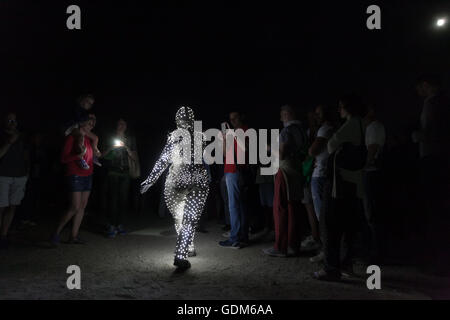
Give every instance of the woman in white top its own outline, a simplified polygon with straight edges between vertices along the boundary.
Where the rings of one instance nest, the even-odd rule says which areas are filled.
[[[348,163],[336,162],[337,156],[343,149],[346,144],[357,146],[364,145],[364,130],[361,117],[363,109],[361,101],[356,95],[345,95],[339,101],[339,111],[341,118],[346,121],[331,137],[328,142],[327,147],[332,163],[330,164],[331,178],[324,188],[329,197],[325,198],[322,204],[322,225],[323,229],[322,236],[324,255],[324,269],[314,273],[315,278],[321,280],[338,280],[341,276],[341,270],[350,275],[353,271],[351,250],[358,203],[358,198],[362,198],[363,194],[362,181],[362,170],[347,170],[343,168]],[[342,251],[341,259],[341,240],[343,240]]]
[[[319,224],[319,230],[320,228],[322,207],[323,199],[328,196],[324,192],[326,181],[330,179],[327,168],[329,155],[327,147],[328,140],[330,139],[335,130],[334,123],[335,125],[334,116],[335,110],[323,105],[318,105],[315,109],[315,114],[316,120],[319,125],[319,129],[313,142],[309,150],[309,154],[314,157],[315,162],[311,180],[311,191],[316,217]],[[320,251],[318,254],[310,259],[311,262],[319,262],[323,261],[324,257],[323,251]]]

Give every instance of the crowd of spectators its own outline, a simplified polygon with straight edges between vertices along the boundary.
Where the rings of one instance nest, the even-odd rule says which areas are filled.
[[[396,151],[387,149],[389,137],[374,105],[364,103],[362,98],[355,94],[347,94],[337,98],[337,106],[318,103],[311,111],[287,103],[279,111],[282,128],[280,132],[279,169],[273,176],[261,175],[261,165],[236,164],[226,152],[224,166],[214,165],[208,169],[212,178],[211,189],[204,216],[196,230],[206,232],[205,222],[208,217],[218,218],[223,224],[224,240],[219,242],[220,247],[237,249],[246,248],[259,239],[273,240],[273,245],[263,250],[264,254],[273,257],[287,257],[310,253],[310,262],[319,266],[313,276],[320,280],[336,280],[354,274],[354,258],[358,257],[368,264],[381,264],[387,261],[393,229],[412,227],[415,231],[415,260],[421,267],[439,272],[448,270],[449,180],[450,103],[443,91],[439,76],[428,75],[418,79],[416,88],[418,95],[425,100],[417,129],[412,133],[411,141],[417,144],[419,158],[406,160],[417,165],[409,175],[416,177],[419,199],[407,199],[408,203],[416,200],[420,215],[414,218],[417,226],[396,224],[395,210],[402,208],[404,190],[397,189],[406,178],[395,171]],[[61,136],[60,161],[64,168],[64,183],[69,199],[67,208],[55,224],[50,240],[53,245],[59,245],[61,231],[71,221],[70,237],[67,242],[73,244],[85,244],[79,232],[95,183],[98,187],[95,195],[99,210],[104,213],[104,235],[111,239],[127,233],[124,216],[130,209],[130,192],[134,180],[139,182],[140,164],[136,138],[130,133],[129,126],[124,117],[118,118],[113,131],[100,138],[95,132],[97,118],[93,110],[95,98],[89,94],[80,97],[69,121],[64,124]],[[35,226],[43,213],[55,200],[49,193],[49,186],[59,186],[54,177],[60,174],[51,161],[53,155],[45,145],[46,136],[39,132],[20,133],[16,113],[12,111],[3,115],[0,133],[0,247],[8,248],[8,235],[17,210],[16,224],[19,228]],[[228,120],[231,128],[247,130],[249,125],[244,112],[231,110]],[[162,200],[158,216],[165,217],[166,211]],[[95,177],[94,171],[102,172]],[[234,152],[238,147],[235,141]]]

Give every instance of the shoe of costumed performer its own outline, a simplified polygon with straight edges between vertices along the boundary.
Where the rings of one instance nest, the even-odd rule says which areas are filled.
[[[208,196],[210,179],[203,161],[204,142],[203,133],[194,131],[194,113],[191,108],[183,106],[179,108],[176,114],[176,121],[177,129],[169,133],[167,142],[160,156],[148,177],[141,185],[141,193],[145,193],[158,179],[168,167],[169,171],[165,183],[164,196],[167,207],[174,219],[177,236],[174,265],[181,269],[186,269],[191,266],[186,257],[196,255],[193,242],[195,230]],[[194,144],[202,150],[195,150],[202,158],[195,163],[194,158]],[[190,150],[190,153],[185,150]]]

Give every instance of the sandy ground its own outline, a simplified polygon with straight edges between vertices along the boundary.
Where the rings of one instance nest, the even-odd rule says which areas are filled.
[[[311,273],[318,268],[308,261],[308,257],[284,258],[271,258],[262,254],[262,249],[271,245],[269,241],[260,241],[249,247],[239,250],[220,248],[216,242],[222,239],[220,225],[213,222],[208,224],[208,234],[197,233],[196,240],[198,256],[190,259],[193,268],[184,273],[176,273],[172,264],[175,239],[170,219],[148,218],[134,221],[131,234],[108,240],[101,234],[83,229],[81,236],[89,243],[85,245],[62,244],[57,248],[50,248],[46,240],[48,232],[45,226],[23,231],[13,236],[13,242],[10,250],[0,251],[0,299],[226,299],[411,299],[450,298],[450,279],[424,276],[411,267],[397,266],[382,266],[382,290],[367,290],[365,270],[360,267],[355,270],[361,277],[338,283],[319,282],[311,278]],[[66,284],[68,265],[78,265],[81,269],[81,290],[68,290]]]

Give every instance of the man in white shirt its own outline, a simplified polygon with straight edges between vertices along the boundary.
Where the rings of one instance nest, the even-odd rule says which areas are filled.
[[[380,256],[380,225],[379,221],[382,186],[381,160],[386,137],[385,129],[383,124],[377,120],[374,108],[370,106],[364,120],[366,124],[365,143],[368,151],[367,156],[367,162],[363,172],[363,178],[364,196],[363,201],[365,214],[370,233],[368,238],[370,239],[369,252],[369,264],[378,263]]]

